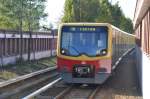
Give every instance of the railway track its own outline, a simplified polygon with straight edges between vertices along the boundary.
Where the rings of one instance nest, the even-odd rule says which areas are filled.
[[[131,53],[123,58],[123,60],[116,69],[114,75],[105,82],[104,84],[100,85],[91,85],[87,86],[75,85],[68,85],[63,83],[63,81],[59,80],[59,81],[52,84],[52,83],[49,84],[47,88],[44,86],[45,88],[46,89],[42,88],[39,89],[44,89],[40,91],[38,90],[33,93],[29,94],[30,97],[26,97],[23,99],[142,99],[141,93],[138,90],[138,85],[136,77],[136,71],[134,67],[135,66],[134,57],[134,52]],[[128,61],[129,65],[125,65]],[[131,60],[128,60],[129,59]]]
[[[89,85],[91,86],[73,86],[66,88],[67,89],[63,91],[54,98],[56,99],[94,99],[96,94],[100,89],[102,87],[98,86],[93,86]]]
[[[19,99],[29,94],[30,93],[31,93],[40,88],[43,86],[47,85],[50,81],[51,82],[56,79],[59,78],[59,75],[56,70],[56,67],[52,67],[50,68],[49,68],[39,71],[33,73],[18,77],[19,78],[12,79],[8,81],[1,83],[0,84],[0,99]]]
[[[62,92],[66,89],[70,87],[70,86],[67,85],[63,83],[64,82],[60,79],[62,78],[59,78],[55,80],[42,87],[37,90],[36,90],[33,92],[22,98],[23,99],[54,99],[58,94]]]
[[[94,99],[96,94],[97,94],[101,87],[97,85],[83,86],[73,85],[69,85],[69,86],[63,83],[60,78],[39,89],[25,97],[22,99]]]

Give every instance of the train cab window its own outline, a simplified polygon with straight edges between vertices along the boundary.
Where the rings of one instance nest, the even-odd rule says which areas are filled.
[[[105,26],[64,26],[62,29],[61,35],[60,46],[61,48],[60,53],[64,55],[71,56],[78,56],[82,55],[93,56],[97,56],[106,55],[107,53],[107,46],[108,28]]]

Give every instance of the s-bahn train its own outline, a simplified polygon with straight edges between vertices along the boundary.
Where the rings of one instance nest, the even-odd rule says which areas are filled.
[[[129,34],[107,23],[65,23],[60,26],[60,27],[58,35],[57,50],[57,59],[58,71],[59,71],[64,82],[69,83],[76,83],[95,84],[101,84],[105,82],[125,54],[134,47],[134,44],[135,36],[131,34]]]

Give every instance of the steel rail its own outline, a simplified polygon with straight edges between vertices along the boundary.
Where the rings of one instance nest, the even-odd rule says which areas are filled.
[[[17,77],[6,81],[0,83],[0,88],[10,85],[14,83],[18,83],[19,82],[27,79],[38,75],[41,74],[45,73],[49,71],[56,70],[57,67],[55,66],[56,67],[51,67],[46,69],[40,70],[29,74]]]
[[[75,87],[73,85],[67,88],[61,92],[56,96],[55,97],[54,99],[66,99],[63,97],[67,95],[67,93],[68,93]],[[89,92],[89,97],[88,95],[87,99],[94,99],[97,93],[100,89],[102,87],[99,86],[97,87],[90,93]]]
[[[60,99],[66,94],[74,87],[72,86],[71,86],[67,88],[56,96],[55,99]]]
[[[51,87],[55,84],[61,80],[61,78],[59,78],[57,79],[43,87],[30,94],[25,97],[21,98],[24,99],[32,99],[33,98],[39,94],[45,91],[49,88]]]
[[[100,89],[100,86],[98,86],[91,94],[88,98],[89,99],[94,99],[95,97],[95,96]]]

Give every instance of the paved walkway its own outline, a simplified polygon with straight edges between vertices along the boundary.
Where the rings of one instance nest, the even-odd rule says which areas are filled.
[[[98,94],[96,98],[95,96],[95,99],[142,99],[141,93],[139,91],[139,86],[137,78],[136,64],[135,57],[135,52],[134,50],[131,52],[123,58],[123,59],[119,64],[114,73],[112,77],[110,77],[103,86],[101,90],[96,94]]]

